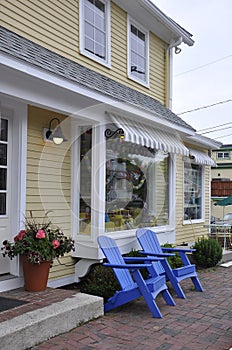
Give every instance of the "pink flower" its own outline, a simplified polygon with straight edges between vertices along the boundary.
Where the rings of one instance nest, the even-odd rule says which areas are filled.
[[[57,249],[60,245],[60,242],[58,240],[54,240],[52,241],[53,249]]]
[[[26,233],[25,230],[20,230],[18,234],[18,235],[15,236],[14,239],[15,242],[22,240]]]
[[[36,238],[41,239],[45,238],[46,236],[45,232],[42,230],[38,230],[38,232],[36,234]]]

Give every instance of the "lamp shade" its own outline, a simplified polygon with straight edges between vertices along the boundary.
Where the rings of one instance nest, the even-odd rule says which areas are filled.
[[[60,121],[58,118],[54,118],[50,121],[49,126],[49,128],[48,129],[44,129],[44,141],[50,141],[57,145],[59,145],[63,143],[64,141],[68,141],[67,140],[64,135],[62,131],[62,129],[60,125]],[[51,125],[53,121],[59,122],[55,129],[51,129]]]

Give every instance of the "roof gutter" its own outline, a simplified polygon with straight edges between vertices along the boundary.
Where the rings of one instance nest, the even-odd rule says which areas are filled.
[[[143,2],[149,10],[151,12],[157,17],[159,18],[160,22],[164,24],[167,27],[173,32],[177,34],[176,35],[178,39],[177,40],[181,37],[182,37],[182,42],[183,42],[189,46],[193,46],[194,42],[194,41],[191,37],[192,35],[174,21],[169,17],[165,15],[162,11],[151,2],[151,0],[142,0]]]

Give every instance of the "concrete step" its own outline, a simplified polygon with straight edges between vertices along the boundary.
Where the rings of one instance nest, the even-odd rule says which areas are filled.
[[[60,302],[54,303],[46,307],[26,313],[9,320],[0,323],[0,348],[10,350],[23,350],[34,346],[50,338],[62,333],[67,332],[81,324],[93,319],[100,317],[104,314],[103,303],[103,299],[99,297],[85,294],[83,293],[78,293],[73,296]]]

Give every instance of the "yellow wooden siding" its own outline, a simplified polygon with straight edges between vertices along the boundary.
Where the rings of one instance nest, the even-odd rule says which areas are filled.
[[[210,203],[209,199],[210,194],[209,187],[210,170],[210,166],[205,166],[205,203],[203,203],[205,210],[205,222],[188,224],[183,224],[183,217],[184,195],[184,163],[181,156],[177,156],[176,173],[176,240],[175,244],[181,244],[184,242],[193,242],[197,241],[198,237],[200,237],[207,234],[207,229],[203,227],[204,223],[209,222],[209,207]]]
[[[1,7],[1,25],[14,32],[61,55],[92,69],[130,87],[147,94],[166,104],[167,86],[167,72],[165,60],[165,50],[166,44],[152,33],[150,33],[150,87],[149,89],[127,78],[127,13],[111,1],[111,40],[112,68],[110,69],[98,63],[79,53],[79,4],[78,0],[54,0],[50,1],[44,0],[2,0],[0,5]]]
[[[68,118],[62,117],[53,112],[31,106],[28,106],[28,141],[27,164],[26,201],[26,206],[27,214],[32,210],[34,218],[42,219],[47,211],[51,210],[49,216],[53,223],[61,228],[66,236],[70,236],[71,228],[71,216],[70,203],[71,199],[70,186],[71,188],[70,152],[68,142],[58,146],[48,142],[44,143],[42,135],[44,127],[48,127],[49,123],[52,118],[57,117],[62,121],[62,129],[68,138]],[[69,254],[61,260],[62,265],[56,262],[50,271],[50,279],[63,277],[74,273],[74,269],[73,260]]]

